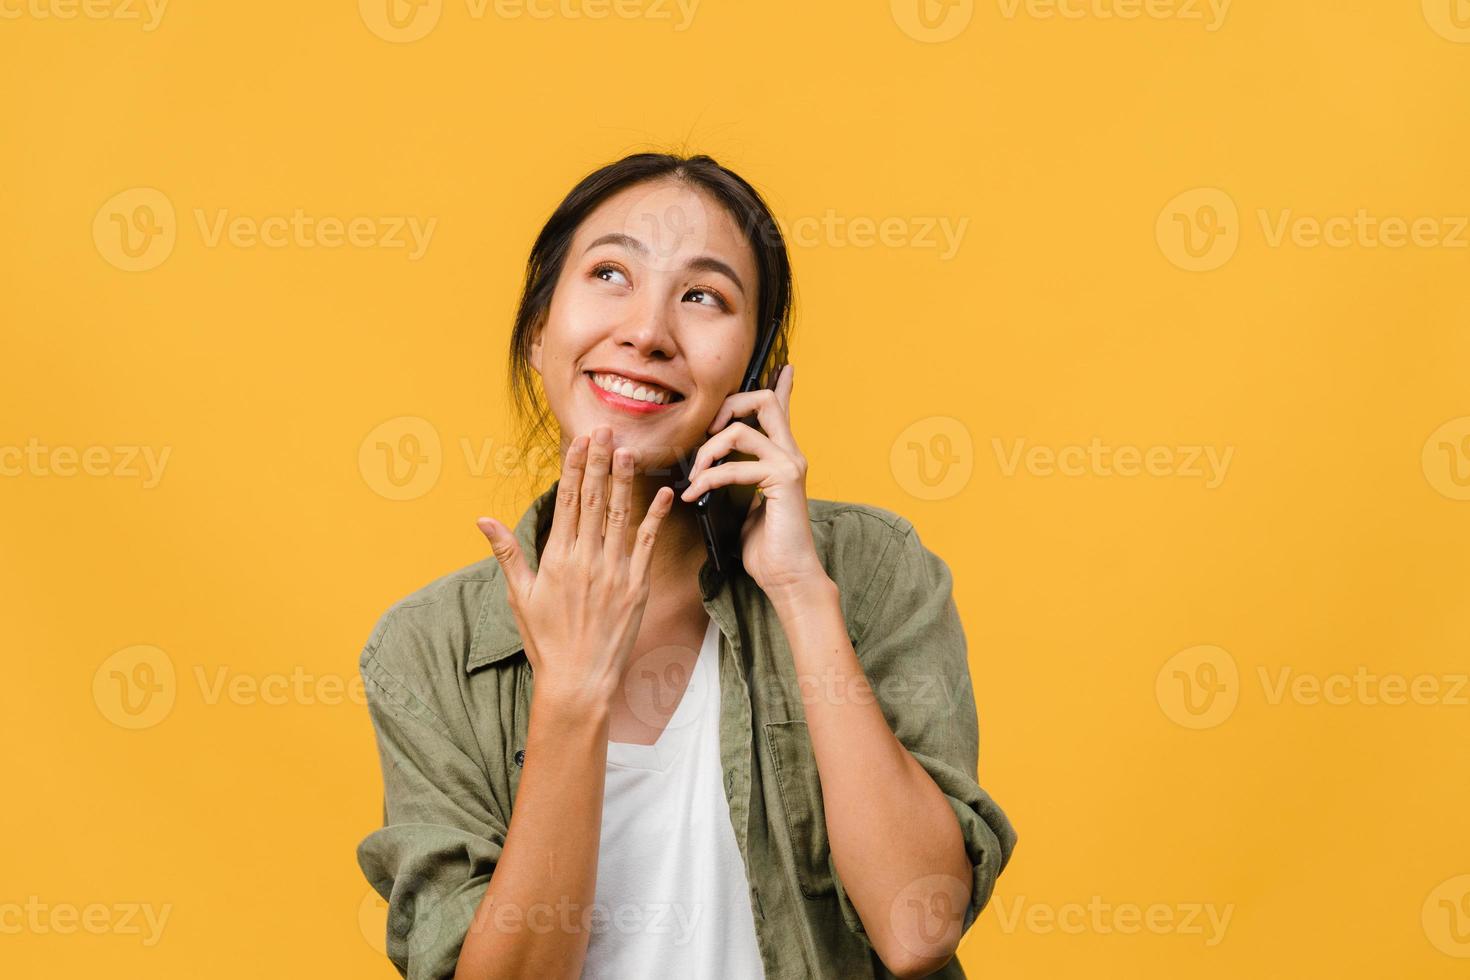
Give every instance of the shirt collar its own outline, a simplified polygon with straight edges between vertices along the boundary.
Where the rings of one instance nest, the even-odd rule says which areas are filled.
[[[466,673],[523,651],[524,645],[508,602],[506,580],[502,570],[497,568],[480,608],[466,665]],[[735,636],[733,599],[727,578],[716,570],[712,561],[707,556],[699,572],[700,589],[707,610],[727,636]],[[544,508],[554,508],[559,478],[531,503],[513,530],[529,568],[534,573],[540,564],[536,545],[536,532],[540,515]]]

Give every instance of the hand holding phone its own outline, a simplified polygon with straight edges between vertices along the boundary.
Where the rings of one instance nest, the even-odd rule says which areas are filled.
[[[705,492],[693,502],[710,560],[719,575],[724,576],[740,566],[741,544],[740,533],[754,497],[755,487],[747,484],[728,484]],[[758,390],[776,336],[778,323],[772,322],[758,341],[743,378],[740,393]],[[696,453],[679,460],[680,476],[673,486],[677,501],[690,482],[689,470],[693,463]],[[756,458],[740,452],[732,452],[713,462],[712,466],[736,460],[750,460]],[[751,415],[738,419],[732,418],[728,424],[740,421],[761,432],[755,416]]]

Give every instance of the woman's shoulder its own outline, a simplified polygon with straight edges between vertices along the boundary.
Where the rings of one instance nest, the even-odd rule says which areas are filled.
[[[389,604],[375,621],[362,654],[362,663],[374,660],[384,668],[399,674],[452,667],[461,663],[474,635],[483,601],[503,575],[498,562],[491,556],[436,577]]]
[[[844,597],[844,606],[854,636],[862,638],[877,621],[886,622],[914,605],[920,590],[938,600],[948,599],[952,581],[949,565],[923,542],[911,520],[894,510],[872,504],[809,498],[809,512],[816,550],[829,576],[837,583]]]
[[[872,569],[874,564],[896,556],[895,549],[911,537],[918,540],[912,522],[900,513],[877,505],[848,501],[808,498],[808,509],[815,543],[821,555],[839,565],[854,564]]]

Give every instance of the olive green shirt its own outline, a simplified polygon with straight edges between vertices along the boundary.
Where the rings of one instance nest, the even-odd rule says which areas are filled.
[[[357,847],[358,865],[389,906],[385,950],[400,974],[412,980],[452,978],[464,938],[501,855],[523,766],[558,764],[524,755],[534,679],[511,611],[501,568],[493,556],[430,583],[391,606],[375,625],[360,660],[384,781],[384,823]],[[707,559],[699,575],[703,603],[719,632],[720,750],[729,815],[745,865],[759,948],[767,979],[892,977],[875,952],[832,862],[818,774],[790,648],[773,606],[755,583],[741,572],[722,578]],[[973,870],[972,898],[962,917],[966,931],[987,901],[1017,839],[1003,812],[977,782],[978,727],[964,638],[947,564],[923,545],[911,523],[895,513],[868,505],[813,499],[808,502],[814,543],[826,572],[837,585],[851,642],[892,731],[941,789],[956,814]],[[532,504],[514,530],[530,568],[538,567],[538,542],[554,509],[557,480]],[[934,977],[964,977],[957,957]]]

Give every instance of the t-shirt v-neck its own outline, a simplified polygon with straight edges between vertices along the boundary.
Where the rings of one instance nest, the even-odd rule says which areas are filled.
[[[654,745],[609,742],[592,927],[581,980],[619,980],[630,977],[676,977],[694,980],[762,980],[764,973],[746,867],[727,802],[721,752],[720,633],[711,621],[678,705]]]
[[[700,720],[708,710],[719,710],[718,669],[718,629],[710,618],[688,682],[677,706],[657,740],[651,744],[626,743],[609,740],[607,747],[607,762],[610,767],[667,772],[689,744]]]

